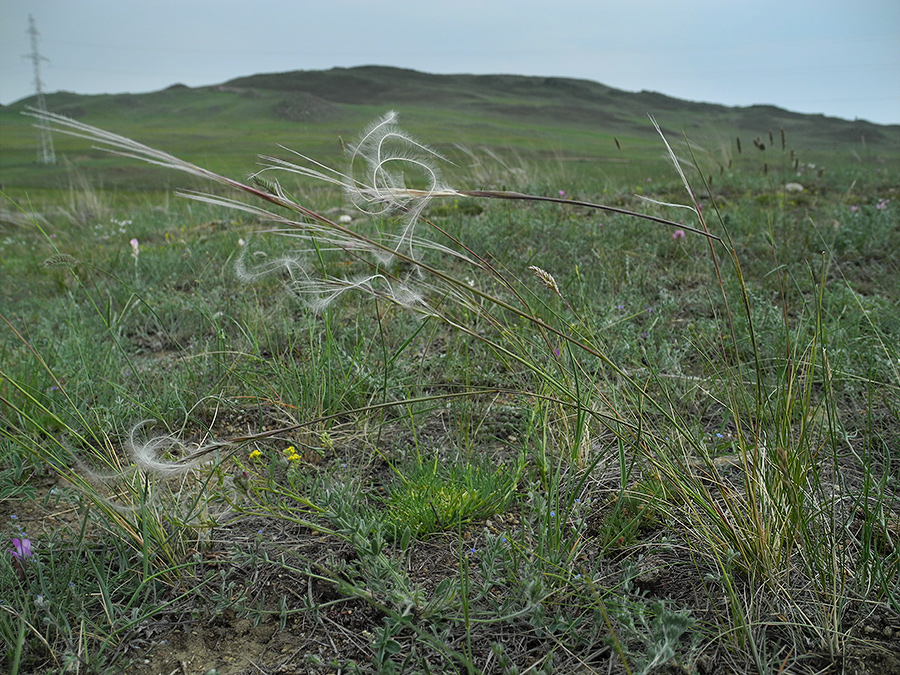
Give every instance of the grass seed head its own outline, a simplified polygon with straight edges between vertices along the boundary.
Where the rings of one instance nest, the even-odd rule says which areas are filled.
[[[43,268],[60,268],[58,267],[71,268],[79,264],[78,260],[72,256],[67,254],[54,254],[41,262],[40,267]]]
[[[536,266],[530,266],[528,269],[532,271],[542,283],[553,291],[558,297],[563,298],[555,279],[550,273]]]

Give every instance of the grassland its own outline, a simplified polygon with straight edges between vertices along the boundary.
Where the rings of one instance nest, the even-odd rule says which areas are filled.
[[[454,77],[370,68],[243,78],[217,88],[102,97],[50,96],[48,106],[242,181],[257,169],[259,152],[299,161],[277,143],[344,170],[354,137],[387,108],[400,109],[402,125],[447,157],[445,181],[458,190],[511,190],[557,201],[524,201],[454,194],[422,205],[412,244],[392,238],[411,221],[402,211],[362,214],[336,185],[271,171],[254,189],[283,203],[276,219],[222,202],[239,194],[189,175],[94,150],[87,141],[55,134],[60,166],[34,165],[34,131],[17,107],[4,108],[0,176],[5,194],[0,237],[0,522],[2,526],[0,632],[7,669],[21,672],[418,673],[753,673],[900,673],[900,176],[897,128],[805,117],[769,108],[730,110],[565,80]],[[657,117],[692,186],[686,190],[647,114]],[[590,207],[590,202],[672,221],[671,225]],[[174,189],[210,189],[207,202],[172,196]]]

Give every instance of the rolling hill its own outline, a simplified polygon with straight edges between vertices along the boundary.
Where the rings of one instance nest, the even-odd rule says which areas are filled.
[[[402,124],[417,136],[452,157],[461,156],[457,148],[487,146],[496,151],[561,162],[634,164],[662,166],[661,145],[647,117],[652,113],[671,140],[686,136],[703,148],[712,167],[769,156],[782,160],[781,131],[787,136],[787,146],[811,161],[842,161],[876,157],[886,163],[900,163],[900,125],[887,126],[790,112],[773,106],[730,107],[684,101],[653,92],[629,93],[587,80],[506,75],[437,75],[396,68],[370,66],[254,75],[196,89],[178,85],[147,94],[82,95],[64,92],[46,95],[48,109],[137,139],[211,168],[241,177],[254,169],[258,153],[272,153],[280,143],[327,162],[340,161],[342,139],[352,138],[369,122],[391,108],[400,111]],[[0,109],[0,182],[11,188],[50,188],[64,185],[73,165],[102,186],[160,189],[178,181],[158,170],[96,152],[76,139],[56,138],[57,155],[67,160],[52,168],[35,164],[35,133],[23,112],[34,100],[26,99]]]

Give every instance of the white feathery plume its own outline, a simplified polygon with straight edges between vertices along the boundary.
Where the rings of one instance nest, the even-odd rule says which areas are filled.
[[[362,291],[370,296],[380,298],[417,313],[432,316],[438,315],[426,302],[424,293],[414,284],[404,280],[399,280],[383,274],[372,274],[349,278],[330,277],[323,279],[308,279],[295,281],[290,285],[307,303],[309,307],[315,311],[322,311],[344,293],[350,291]]]
[[[130,432],[126,447],[132,460],[139,469],[145,473],[166,476],[173,476],[182,475],[199,466],[213,461],[216,457],[210,453],[204,452],[205,448],[201,446],[191,449],[187,448],[183,442],[170,435],[159,435],[142,442],[136,439],[138,431],[148,422],[141,422],[133,427]],[[184,451],[185,456],[181,459],[169,460],[161,459],[162,455],[174,449]],[[215,448],[227,448],[228,444],[216,443]]]
[[[386,215],[399,211],[407,213],[402,231],[396,238],[396,250],[406,247],[411,255],[414,250],[412,235],[415,225],[424,208],[433,197],[462,197],[462,193],[445,185],[437,161],[449,161],[426,145],[416,140],[397,125],[397,113],[392,111],[370,125],[352,147],[348,174],[342,173],[300,153],[281,146],[311,166],[298,165],[283,159],[267,156],[261,158],[270,163],[256,175],[273,170],[282,170],[323,181],[341,187],[349,199],[360,212],[370,215]],[[410,188],[406,182],[407,175],[418,177],[425,186],[421,188]]]

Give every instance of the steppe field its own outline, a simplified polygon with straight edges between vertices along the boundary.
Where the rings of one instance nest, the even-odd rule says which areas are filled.
[[[47,95],[48,116],[37,117],[27,101],[0,108],[0,668],[16,674],[245,675],[287,673],[899,674],[900,670],[900,127],[797,114],[771,107],[727,108],[574,80],[504,76],[445,76],[369,67],[253,76],[214,87],[104,96]],[[41,125],[54,141],[55,165],[34,161]]]

